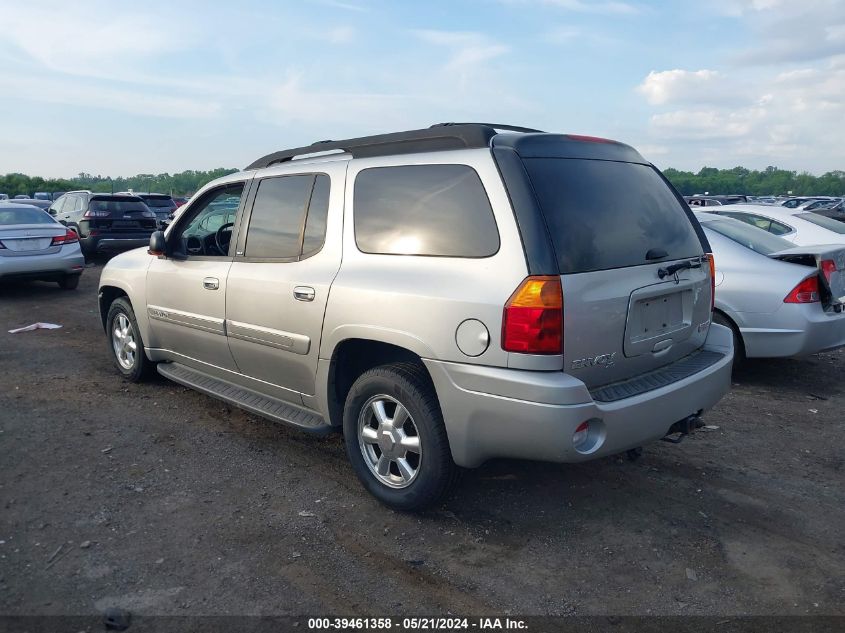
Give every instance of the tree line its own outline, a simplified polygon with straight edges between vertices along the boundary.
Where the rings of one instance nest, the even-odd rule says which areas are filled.
[[[819,195],[840,196],[845,195],[845,171],[833,171],[817,176],[804,172],[789,171],[770,166],[761,171],[737,167],[730,169],[720,169],[705,167],[696,173],[667,168],[663,173],[683,195],[692,195],[697,193],[724,194],[739,194],[760,196],[779,195]]]
[[[683,195],[708,192],[714,194],[775,195],[823,195],[840,196],[845,194],[845,171],[832,171],[819,176],[780,169],[771,166],[761,171],[737,167],[730,169],[721,169],[705,167],[696,173],[667,168],[664,174]],[[173,195],[190,195],[212,180],[237,171],[236,169],[217,168],[209,171],[199,171],[189,170],[174,174],[141,174],[130,177],[107,177],[83,173],[69,179],[47,179],[16,173],[0,176],[0,193],[5,193],[12,197],[16,195],[31,195],[38,191],[50,192],[87,189],[97,192],[112,192],[125,191],[169,193]]]
[[[81,173],[69,179],[49,179],[17,173],[11,173],[0,177],[0,193],[5,193],[12,197],[16,195],[32,195],[36,192],[52,192],[76,190],[89,190],[100,193],[107,193],[125,191],[166,193],[177,196],[190,195],[212,180],[239,170],[236,169],[218,168],[208,171],[199,171],[189,170],[173,174],[140,174],[129,177],[111,177]]]

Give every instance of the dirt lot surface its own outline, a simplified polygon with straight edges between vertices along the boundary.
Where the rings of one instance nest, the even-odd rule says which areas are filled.
[[[615,457],[577,466],[495,461],[467,474],[455,496],[438,509],[422,515],[404,515],[383,508],[362,490],[348,465],[340,436],[319,439],[263,420],[165,380],[137,385],[124,382],[112,367],[95,303],[102,262],[86,271],[76,292],[37,282],[0,288],[0,614],[92,614],[114,604],[144,614],[488,614],[845,614],[845,474],[843,470],[845,353],[829,353],[803,360],[753,362],[735,374],[734,391],[705,418],[709,426],[677,446],[662,442],[647,447],[638,462]],[[38,321],[63,324],[61,330],[8,334],[6,330]]]

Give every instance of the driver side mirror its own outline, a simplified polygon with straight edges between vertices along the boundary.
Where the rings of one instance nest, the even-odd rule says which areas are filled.
[[[148,254],[155,256],[166,256],[166,240],[163,231],[157,230],[151,234],[149,243]]]
[[[52,216],[56,216],[57,214],[57,213],[56,209],[52,208],[48,208],[48,213]]]

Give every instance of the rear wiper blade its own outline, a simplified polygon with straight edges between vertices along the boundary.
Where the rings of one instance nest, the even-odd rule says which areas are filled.
[[[664,279],[665,277],[673,275],[682,270],[695,268],[699,268],[701,266],[701,262],[697,260],[688,260],[688,261],[677,263],[658,270],[658,275],[660,279]]]

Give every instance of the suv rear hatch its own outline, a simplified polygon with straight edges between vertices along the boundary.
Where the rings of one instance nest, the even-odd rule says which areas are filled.
[[[88,223],[88,231],[94,229],[99,232],[124,233],[152,232],[156,229],[157,223],[155,214],[144,203],[140,198],[131,197],[123,195],[104,195],[102,196],[93,196],[90,200],[87,209],[83,215],[83,221]]]
[[[629,379],[674,362],[695,352],[704,344],[711,317],[711,279],[707,240],[691,213],[660,173],[627,146],[603,140],[578,137],[554,137],[561,142],[546,141],[544,146],[520,155],[535,193],[553,244],[563,290],[564,316],[564,370],[583,381],[590,388]],[[621,154],[633,161],[602,158],[602,147],[585,150],[578,145],[613,145],[626,151],[609,148],[607,154],[614,158]]]

